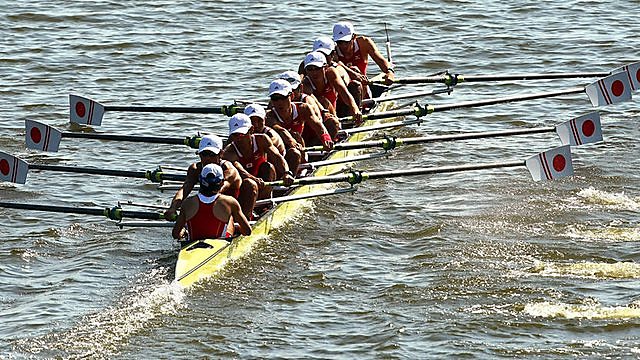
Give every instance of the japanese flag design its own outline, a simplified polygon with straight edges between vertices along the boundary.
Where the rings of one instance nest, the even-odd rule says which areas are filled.
[[[626,72],[628,78],[631,86],[631,90],[634,91],[640,90],[640,62],[635,63],[629,64],[615,70],[614,69],[614,73],[619,71],[622,72]]]
[[[93,100],[77,95],[69,94],[70,116],[70,122],[86,125],[100,126],[105,110],[103,105]]]
[[[597,111],[583,115],[560,124],[556,126],[556,131],[560,138],[563,145],[579,146],[580,145],[599,142],[603,140],[601,128],[600,115],[598,111]]]
[[[24,161],[18,158],[3,152],[0,152],[0,181],[12,182],[14,183],[25,184],[28,170],[28,164]]]
[[[608,76],[586,86],[585,90],[593,106],[598,107],[627,101],[631,99],[631,86],[629,82],[629,78],[627,72],[619,72]]]
[[[25,120],[25,139],[27,148],[36,150],[56,152],[58,151],[60,142],[62,137],[62,132],[56,129],[55,128],[39,122],[31,120]]]
[[[572,175],[573,171],[571,153],[569,145],[565,145],[538,154],[526,160],[525,163],[531,175],[535,181],[557,179],[563,177]]]

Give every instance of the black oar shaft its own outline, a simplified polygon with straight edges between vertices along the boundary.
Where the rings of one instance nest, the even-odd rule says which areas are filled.
[[[78,207],[58,206],[50,205],[28,204],[20,203],[0,202],[0,208],[6,208],[39,211],[47,212],[81,214],[86,215],[105,216],[113,220],[119,220],[123,218],[132,218],[154,220],[159,220],[166,219],[162,213],[135,211],[126,211],[118,207],[110,208],[100,208]]]
[[[147,143],[168,144],[183,145],[189,141],[189,137],[184,138],[172,137],[137,136],[133,135],[123,135],[107,134],[87,133],[65,132],[61,134],[65,138],[74,138],[91,139],[109,141],[121,141],[134,142]]]
[[[121,112],[140,112],[163,113],[186,113],[209,114],[227,114],[228,110],[233,108],[238,109],[237,107],[225,107],[227,106],[219,107],[168,107],[146,106],[116,106],[108,105],[104,107],[104,111]]]
[[[449,85],[453,85],[464,82],[480,82],[503,81],[546,80],[580,78],[594,78],[608,76],[611,72],[571,72],[569,73],[530,73],[494,75],[458,75],[448,74],[432,76],[400,78],[394,80],[394,83],[405,84],[443,83]]]
[[[89,174],[111,176],[119,177],[142,178],[158,182],[164,180],[183,181],[186,179],[186,175],[171,174],[166,174],[159,171],[136,171],[118,170],[95,168],[49,165],[33,164],[29,164],[30,169],[47,171],[68,172],[72,173]]]

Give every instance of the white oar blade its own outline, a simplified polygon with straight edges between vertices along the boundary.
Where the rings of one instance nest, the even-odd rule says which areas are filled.
[[[631,86],[627,72],[619,72],[608,76],[586,86],[585,90],[593,106],[598,107],[627,101],[631,99]]]
[[[526,160],[526,166],[535,181],[557,179],[563,177],[572,175],[573,171],[570,145],[565,145],[538,154]]]
[[[598,110],[591,113],[583,115],[560,124],[556,126],[556,131],[560,138],[563,145],[579,146],[584,144],[595,143],[603,141],[600,118]]]
[[[103,105],[93,100],[77,95],[69,94],[70,116],[70,122],[86,125],[100,126],[105,111]]]
[[[45,151],[56,152],[58,151],[60,142],[62,137],[62,132],[48,125],[32,120],[25,120],[25,140],[27,148],[36,150]]]
[[[640,90],[640,61],[635,63],[629,64],[621,67],[613,71],[613,73],[620,72],[626,72],[631,86],[631,90],[634,91]]]
[[[0,181],[11,182],[15,183],[24,184],[26,180],[28,169],[28,164],[24,161],[16,157],[0,151]]]

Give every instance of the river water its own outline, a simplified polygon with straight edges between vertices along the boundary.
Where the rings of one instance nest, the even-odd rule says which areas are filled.
[[[637,100],[600,109],[605,143],[574,148],[575,177],[551,182],[532,182],[525,167],[365,182],[355,194],[316,200],[313,208],[263,242],[247,257],[230,265],[223,274],[186,292],[170,282],[178,247],[165,228],[118,228],[104,218],[0,209],[0,359],[43,358],[399,358],[640,358],[640,254],[639,250],[640,160]],[[38,120],[66,131],[88,131],[68,123],[68,93],[77,93],[111,105],[216,106],[229,104],[235,99],[263,99],[274,74],[296,67],[317,36],[330,34],[333,22],[346,19],[384,48],[384,22],[388,27],[398,76],[422,76],[447,69],[460,74],[607,71],[638,60],[637,1],[403,1],[249,2],[233,1],[7,1],[0,3],[0,150],[34,163],[136,170],[154,169],[159,164],[185,167],[196,158],[188,147],[64,139],[57,154],[24,150],[24,119]],[[26,185],[0,184],[1,201],[78,206],[112,206],[123,200],[165,205],[172,195],[143,180],[32,171]],[[423,124],[390,132],[399,137],[550,126],[593,110],[585,94],[431,114]],[[375,170],[520,160],[560,144],[554,133],[487,140],[408,146],[394,150],[386,160],[358,163],[358,169]],[[96,132],[181,137],[204,131],[225,132],[226,118],[218,115],[109,113]],[[440,104],[560,89],[584,84],[594,79],[461,84],[451,94],[419,99],[420,104]],[[397,93],[430,89],[432,85],[398,88]]]

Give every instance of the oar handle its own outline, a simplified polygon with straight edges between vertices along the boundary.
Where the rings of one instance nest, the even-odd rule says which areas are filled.
[[[235,114],[243,112],[245,108],[235,105],[225,105],[218,107],[168,107],[146,106],[124,106],[104,105],[104,111],[135,112],[166,113],[181,113],[214,114],[221,114],[229,116],[233,116]]]

